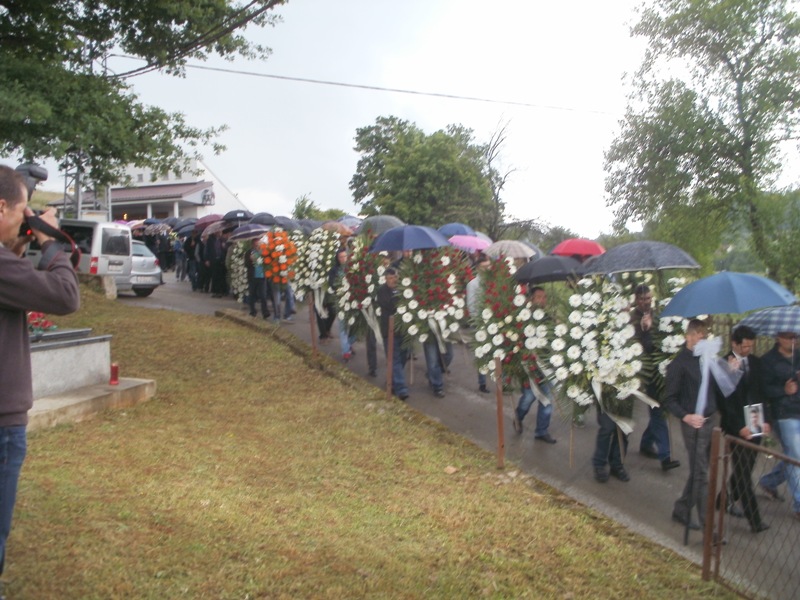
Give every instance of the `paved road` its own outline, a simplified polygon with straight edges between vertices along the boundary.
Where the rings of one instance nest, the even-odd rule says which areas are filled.
[[[631,436],[626,465],[632,481],[624,483],[613,478],[604,485],[593,480],[590,460],[594,447],[597,428],[593,412],[588,413],[586,427],[572,429],[567,420],[555,412],[549,432],[559,441],[554,446],[534,440],[532,427],[535,421],[536,404],[525,421],[525,431],[519,436],[512,428],[512,405],[517,396],[506,396],[504,410],[506,469],[518,468],[639,533],[697,563],[701,562],[702,543],[700,532],[692,532],[688,546],[683,546],[683,527],[671,521],[672,504],[681,492],[688,473],[688,464],[676,420],[671,423],[674,436],[673,457],[681,461],[682,467],[663,473],[658,461],[645,458],[638,453],[639,439],[647,420],[644,404],[638,402],[635,411],[637,430]],[[476,373],[466,347],[462,345],[455,348],[454,360],[445,384],[446,398],[435,398],[425,379],[423,355],[411,363],[413,383],[410,387],[409,405],[492,452],[496,452],[498,435],[495,395],[480,393],[477,388]],[[212,315],[217,309],[244,307],[230,298],[214,299],[207,294],[193,293],[188,282],[175,282],[173,273],[164,275],[167,283],[148,298],[120,296],[121,302],[144,307],[168,309]],[[798,526],[789,522],[785,503],[766,502],[760,497],[762,515],[774,528]],[[295,324],[280,324],[310,343],[310,331],[307,306],[300,304]],[[738,539],[755,541],[744,520],[731,519],[728,526],[729,552]],[[363,341],[355,345],[358,353],[348,364],[350,369],[369,380]],[[340,358],[338,338],[319,348],[336,358]],[[384,362],[379,348],[379,368],[375,383],[380,386],[385,380]],[[774,532],[768,531],[758,536],[757,552],[770,552],[762,536],[769,536]],[[570,452],[570,436],[573,441]]]

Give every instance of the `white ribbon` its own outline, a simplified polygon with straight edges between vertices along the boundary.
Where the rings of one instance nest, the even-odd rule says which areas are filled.
[[[313,289],[313,295],[315,306],[320,317],[324,319],[328,317],[328,313],[327,309],[323,303],[324,293],[324,289],[319,287]]]
[[[440,331],[438,322],[432,317],[428,317],[428,322],[430,329],[436,340],[440,353],[445,354],[446,352],[446,347],[442,332]]]
[[[707,396],[710,383],[709,373],[713,377],[725,397],[729,396],[734,390],[741,376],[741,371],[737,370],[731,372],[727,367],[727,363],[717,356],[722,346],[722,341],[719,337],[700,340],[693,349],[693,355],[700,357],[701,383],[696,404],[695,414],[703,415],[707,405]]]
[[[367,324],[372,330],[376,338],[381,340],[384,345],[385,343],[382,337],[380,326],[379,322],[375,313],[374,307],[372,305],[360,309],[362,314],[364,317]]]

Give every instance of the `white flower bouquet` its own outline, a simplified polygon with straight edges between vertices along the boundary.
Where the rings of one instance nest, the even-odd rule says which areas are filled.
[[[384,272],[387,253],[369,253],[369,241],[362,238],[357,238],[347,262],[345,274],[337,291],[339,295],[338,304],[338,316],[340,323],[345,325],[350,334],[360,337],[367,331],[367,327],[372,328],[379,340],[380,334],[378,319],[377,293],[379,288],[385,281]]]
[[[340,245],[339,234],[332,231],[316,228],[302,246],[302,256],[295,267],[296,273],[293,284],[295,296],[298,301],[302,301],[308,293],[313,295],[315,307],[323,317],[328,315],[325,307],[329,302],[329,297],[335,293],[329,281],[329,272],[335,264],[337,251]]]

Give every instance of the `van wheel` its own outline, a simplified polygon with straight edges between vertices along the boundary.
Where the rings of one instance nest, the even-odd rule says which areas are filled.
[[[153,292],[155,288],[139,288],[133,290],[135,294],[139,297],[146,297],[150,296]]]

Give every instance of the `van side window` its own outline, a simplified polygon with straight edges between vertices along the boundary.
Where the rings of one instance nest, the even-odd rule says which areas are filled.
[[[130,255],[130,241],[128,235],[115,235],[117,232],[113,230],[103,229],[102,234],[102,242],[103,246],[102,253],[105,254],[120,256],[126,256]]]
[[[93,228],[84,226],[62,225],[62,230],[70,236],[74,241],[76,245],[84,254],[91,253],[93,233]]]

